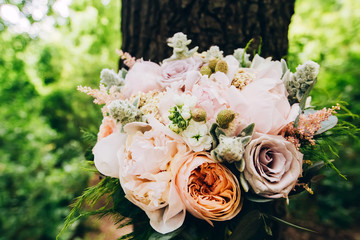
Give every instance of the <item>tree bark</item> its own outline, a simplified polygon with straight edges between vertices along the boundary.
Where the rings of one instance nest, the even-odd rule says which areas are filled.
[[[223,0],[122,0],[121,22],[122,40],[122,49],[135,57],[158,62],[171,55],[171,49],[166,44],[166,39],[170,37],[177,32],[184,32],[192,42],[190,47],[199,46],[199,51],[207,50],[211,45],[218,45],[225,54],[232,54],[234,49],[245,46],[250,39],[254,38],[253,50],[257,48],[262,38],[262,50],[261,55],[265,57],[270,56],[278,60],[287,54],[288,44],[288,27],[294,11],[294,0],[247,0],[243,1]]]

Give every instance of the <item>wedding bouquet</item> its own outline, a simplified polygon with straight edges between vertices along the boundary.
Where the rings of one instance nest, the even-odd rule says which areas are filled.
[[[248,210],[275,199],[284,199],[288,202],[289,196],[304,189],[311,193],[310,180],[315,171],[325,164],[335,168],[331,161],[316,148],[323,138],[332,135],[324,132],[336,126],[338,119],[334,116],[340,105],[316,110],[311,104],[309,94],[317,79],[320,65],[310,60],[298,66],[294,74],[289,70],[285,61],[274,61],[270,58],[265,59],[256,54],[251,61],[245,49],[236,49],[232,55],[224,56],[219,47],[213,46],[207,51],[199,53],[197,47],[190,50],[187,46],[192,42],[182,33],[177,33],[168,40],[168,45],[173,48],[173,55],[159,64],[149,61],[137,60],[126,53],[119,52],[129,70],[122,69],[118,73],[105,68],[101,73],[100,90],[79,86],[79,90],[93,96],[95,104],[102,104],[103,119],[92,151],[95,167],[105,178],[96,186],[89,189],[78,200],[67,221],[67,225],[77,219],[75,212],[86,198],[94,202],[107,193],[109,200],[106,206],[94,212],[101,215],[118,213],[126,217],[134,217],[139,209],[145,212],[153,232],[148,233],[143,229],[143,238],[176,237],[188,227],[197,228],[196,224],[185,224],[198,219],[210,226],[221,227],[221,235],[225,238],[240,234],[237,225],[252,218],[262,219],[267,233],[271,234],[267,219],[284,220],[260,212],[256,216]],[[123,226],[132,222],[123,217]],[[123,238],[132,238],[131,232]]]

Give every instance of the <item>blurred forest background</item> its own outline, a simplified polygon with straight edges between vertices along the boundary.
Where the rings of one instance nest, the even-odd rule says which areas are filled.
[[[0,240],[15,239],[53,239],[59,231],[69,210],[68,205],[87,185],[92,173],[85,170],[84,152],[90,147],[81,138],[81,128],[96,132],[101,120],[100,108],[91,103],[93,99],[75,90],[78,85],[98,87],[100,71],[104,68],[117,69],[118,57],[114,50],[121,48],[120,18],[120,0],[35,0],[31,1],[13,0],[8,1],[0,0],[0,187]],[[356,0],[297,0],[295,12],[290,26],[289,37],[290,46],[288,60],[293,70],[299,64],[308,59],[318,62],[321,66],[318,82],[312,94],[314,103],[328,106],[337,101],[348,102],[347,108],[355,114],[360,114],[360,2]],[[325,179],[313,184],[314,196],[305,192],[289,202],[289,218],[297,223],[316,228],[319,232],[326,231],[329,240],[334,232],[342,231],[347,233],[348,239],[360,239],[360,231],[356,229],[360,222],[360,164],[357,157],[360,152],[359,140],[345,138],[339,140],[341,150],[335,164],[348,179],[344,180],[332,170],[324,169]],[[89,224],[83,221],[77,223],[63,235],[61,239],[84,239],[84,232],[89,231]],[[348,117],[359,127],[359,119]],[[298,233],[303,237],[307,233]],[[100,232],[97,239],[102,239]]]

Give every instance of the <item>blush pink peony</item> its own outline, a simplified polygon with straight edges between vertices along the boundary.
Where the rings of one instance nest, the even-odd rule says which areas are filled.
[[[157,231],[164,234],[173,231],[182,225],[186,214],[185,207],[175,187],[175,175],[177,171],[177,167],[187,156],[189,151],[185,144],[177,139],[171,137],[173,132],[156,120],[152,118],[150,124],[140,123],[133,123],[125,125],[125,131],[128,135],[124,151],[119,151],[118,155],[120,167],[119,172],[120,183],[128,199],[133,203],[145,211],[150,220],[150,225]]]
[[[122,90],[123,93],[126,98],[130,98],[131,96],[140,92],[144,92],[145,93],[149,92],[153,90],[161,90],[162,88],[160,83],[161,75],[161,69],[159,65],[155,63],[148,61],[144,61],[140,62],[136,62],[133,66],[128,72],[125,78],[125,84]]]
[[[230,109],[236,111],[246,124],[255,123],[255,131],[257,132],[277,135],[281,130],[284,127],[290,122],[294,121],[299,113],[300,109],[298,104],[290,105],[287,97],[287,93],[284,84],[280,79],[270,78],[264,78],[262,79],[258,79],[248,85],[241,91],[233,87],[229,88],[227,92],[227,97],[230,105]]]

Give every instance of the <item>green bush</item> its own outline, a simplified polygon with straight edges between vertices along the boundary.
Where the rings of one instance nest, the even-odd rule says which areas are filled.
[[[308,59],[318,62],[321,66],[317,84],[312,93],[313,99],[319,106],[324,105],[328,106],[336,102],[348,102],[347,109],[356,114],[360,114],[360,88],[358,88],[360,79],[360,30],[360,12],[356,9],[360,9],[360,2],[355,0],[340,1],[300,0],[296,2],[295,14],[290,25],[289,38],[290,45],[288,57],[293,69],[298,64]],[[301,198],[292,200],[290,208],[293,215],[308,219],[311,211],[314,211],[319,223],[335,227],[349,228],[356,225],[360,220],[360,207],[358,203],[360,183],[360,165],[357,159],[360,153],[360,141],[351,137],[347,138],[338,138],[340,152],[334,163],[347,178],[348,180],[343,179],[330,169],[324,169],[322,173],[328,177],[317,183],[313,183],[314,196],[304,193]],[[359,128],[360,124],[359,118],[346,117],[347,112],[344,108],[345,119],[349,120]]]
[[[70,15],[62,25],[54,25],[51,34],[39,36],[26,33],[15,33],[10,31],[11,26],[0,18],[0,36],[2,40],[0,46],[0,190],[0,239],[54,239],[59,232],[69,211],[69,206],[75,197],[79,195],[87,185],[91,173],[82,169],[84,162],[84,153],[88,147],[81,139],[81,128],[96,132],[101,120],[100,108],[91,103],[92,99],[76,90],[77,85],[89,85],[94,87],[98,85],[101,68],[117,68],[118,57],[115,53],[115,49],[120,47],[120,36],[119,1],[113,1],[106,5],[99,1],[92,1],[77,1],[71,6]],[[61,239],[75,238],[76,233],[76,223],[73,229],[62,235]],[[49,16],[59,20],[59,16],[53,15],[50,10]],[[17,5],[21,11],[23,3]]]

